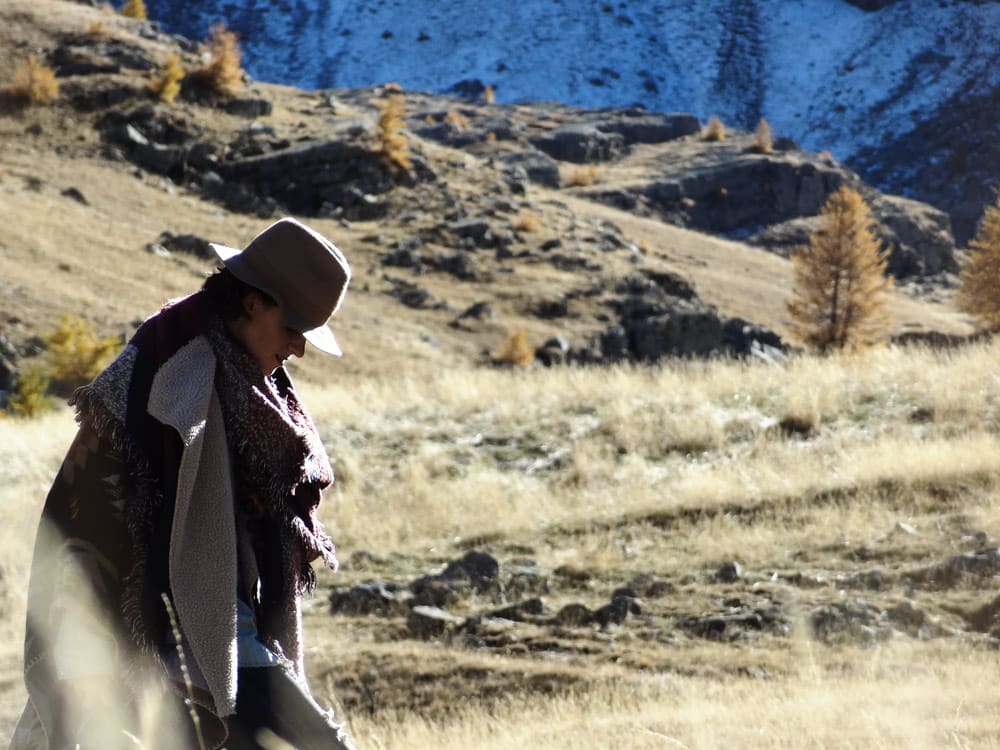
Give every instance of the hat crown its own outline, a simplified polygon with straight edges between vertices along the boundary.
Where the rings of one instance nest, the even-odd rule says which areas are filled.
[[[339,355],[339,348],[326,325],[327,320],[339,309],[351,278],[351,269],[344,254],[331,242],[317,232],[292,218],[282,218],[264,229],[240,252],[217,245],[212,246],[226,266],[236,277],[270,295],[278,303],[284,323],[291,328],[305,334],[308,339],[325,351]]]

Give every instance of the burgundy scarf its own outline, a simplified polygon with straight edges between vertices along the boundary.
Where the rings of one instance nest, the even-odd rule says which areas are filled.
[[[235,458],[234,476],[239,477],[236,493],[239,502],[252,503],[257,517],[252,529],[260,579],[260,603],[253,602],[258,611],[260,636],[273,648],[281,644],[287,657],[301,670],[302,650],[299,637],[297,597],[315,588],[316,578],[310,563],[319,557],[330,570],[337,570],[335,550],[316,515],[322,490],[333,482],[333,470],[314,423],[304,409],[284,368],[279,368],[270,376],[264,376],[252,355],[228,334],[218,317],[207,326],[206,335],[217,356],[215,383],[225,422],[227,438]]]
[[[181,447],[174,431],[154,420],[145,409],[156,373],[185,343],[204,335],[217,353],[216,386],[224,416],[227,438],[237,463],[233,474],[246,482],[235,490],[238,499],[245,490],[259,498],[265,508],[257,540],[261,588],[257,627],[269,645],[282,653],[302,676],[302,648],[298,598],[315,586],[315,575],[309,564],[319,556],[330,569],[337,568],[334,546],[316,517],[321,490],[333,481],[333,472],[315,427],[301,405],[283,368],[266,380],[243,347],[229,337],[221,320],[210,308],[203,292],[169,303],[140,327],[124,351],[92,384],[78,390],[73,399],[80,420],[87,422],[123,457],[135,482],[135,492],[124,508],[131,564],[123,574],[121,612],[132,641],[143,652],[154,656],[164,641],[166,622],[158,593],[167,589],[167,548],[173,501],[161,493],[170,476],[176,476]]]

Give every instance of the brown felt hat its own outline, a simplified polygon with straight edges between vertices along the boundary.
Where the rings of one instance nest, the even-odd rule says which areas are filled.
[[[285,325],[302,333],[309,342],[321,351],[340,356],[342,352],[327,322],[341,305],[351,276],[350,267],[343,253],[331,242],[315,231],[292,218],[284,218],[265,228],[242,251],[210,242],[212,249],[229,270],[240,280],[268,294],[278,303]]]

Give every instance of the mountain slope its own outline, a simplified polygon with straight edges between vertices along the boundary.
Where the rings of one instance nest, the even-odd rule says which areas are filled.
[[[876,12],[866,12],[840,0],[665,0],[638,2],[581,2],[523,1],[514,6],[477,0],[448,4],[402,0],[279,3],[149,0],[150,14],[168,29],[201,39],[212,22],[223,21],[241,33],[250,70],[257,78],[311,88],[350,87],[397,81],[406,89],[441,91],[470,78],[494,86],[498,101],[549,99],[587,107],[622,106],[638,101],[651,109],[719,116],[736,127],[752,128],[762,115],[779,131],[813,150],[829,149],[842,161],[891,135],[907,131],[953,94],[980,95],[1000,83],[1000,68],[996,65],[1000,35],[1000,3],[898,1]]]

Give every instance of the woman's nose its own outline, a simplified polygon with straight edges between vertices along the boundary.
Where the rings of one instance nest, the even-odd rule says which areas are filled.
[[[303,334],[296,332],[291,338],[292,353],[301,359],[304,355],[306,339]]]

